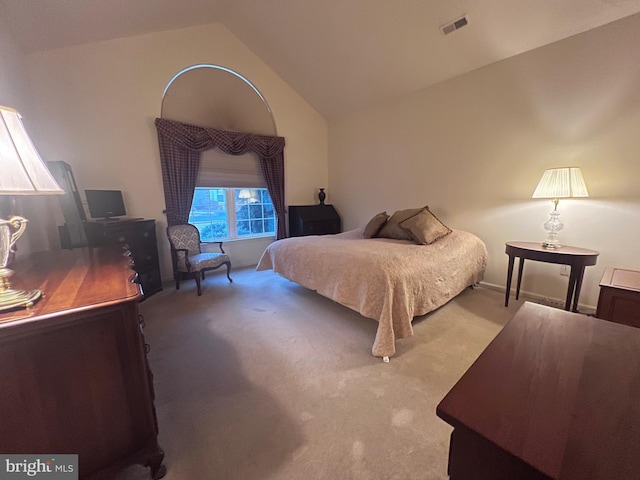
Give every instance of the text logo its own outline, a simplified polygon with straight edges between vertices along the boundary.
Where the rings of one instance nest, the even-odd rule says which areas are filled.
[[[61,454],[59,455],[30,455],[0,455],[0,480],[16,480],[31,479],[54,480],[78,480],[78,455]]]

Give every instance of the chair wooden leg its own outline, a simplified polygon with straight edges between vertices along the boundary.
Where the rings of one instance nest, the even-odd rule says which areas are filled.
[[[176,284],[176,290],[179,290],[180,286],[180,275],[178,274],[174,276],[174,277]]]
[[[205,272],[203,269],[202,274],[202,278],[204,281],[205,277]]]
[[[198,296],[201,296],[202,291],[201,290],[201,276],[199,270],[198,272],[194,272],[194,276],[197,286],[197,292]]]
[[[229,282],[233,282],[232,278],[230,276],[230,272],[231,266],[230,262],[225,262],[225,264],[227,268],[227,275]]]

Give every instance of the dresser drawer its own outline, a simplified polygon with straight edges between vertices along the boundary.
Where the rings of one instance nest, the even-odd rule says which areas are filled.
[[[145,298],[163,289],[162,288],[161,277],[160,272],[158,268],[152,268],[148,270],[138,272],[138,281],[142,288],[142,292]]]

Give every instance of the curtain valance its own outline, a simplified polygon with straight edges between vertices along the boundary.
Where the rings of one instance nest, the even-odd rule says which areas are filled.
[[[284,152],[285,141],[284,137],[269,136],[229,131],[197,126],[160,118],[156,118],[156,126],[159,134],[181,147],[188,150],[201,152],[216,147],[229,154],[236,155],[252,152],[256,153],[261,159],[275,159]]]

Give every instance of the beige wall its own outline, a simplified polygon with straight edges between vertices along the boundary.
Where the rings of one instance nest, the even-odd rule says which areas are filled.
[[[9,106],[19,111],[25,111],[29,105],[28,103],[28,92],[26,87],[24,65],[22,55],[14,41],[7,33],[0,17],[0,105]]]
[[[42,156],[48,160],[63,160],[72,165],[80,189],[98,188],[123,190],[129,216],[157,219],[160,251],[164,279],[170,277],[170,262],[165,234],[164,199],[154,119],[159,116],[163,91],[174,75],[188,66],[205,63],[225,66],[243,75],[259,89],[272,109],[279,135],[286,137],[286,203],[306,203],[312,200],[318,183],[326,184],[328,180],[327,149],[327,126],[325,120],[280,78],[222,25],[213,25],[169,31],[31,54],[25,58],[39,120],[34,134]],[[226,246],[235,266],[255,264],[268,241],[253,241]]]
[[[505,240],[540,240],[546,236],[542,226],[553,206],[550,201],[530,199],[544,168],[574,165],[581,167],[592,197],[585,200],[561,200],[559,208],[566,227],[560,236],[564,243],[601,251],[597,266],[587,268],[581,303],[592,306],[597,303],[598,284],[605,265],[640,269],[640,46],[640,14],[600,28],[475,71],[408,96],[357,113],[329,124],[329,184],[332,200],[342,214],[346,229],[363,225],[374,213],[428,204],[449,226],[474,232],[487,243],[490,256],[485,282],[504,287],[506,276]],[[568,278],[559,276],[560,266],[527,262],[522,289],[552,298],[564,298]]]

